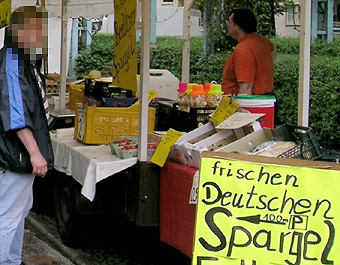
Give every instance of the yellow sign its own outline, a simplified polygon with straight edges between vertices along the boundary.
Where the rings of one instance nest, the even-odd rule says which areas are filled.
[[[271,264],[298,265],[340,264],[340,236],[337,230],[340,228],[340,205],[339,201],[340,187],[340,171],[266,164],[208,157],[203,157],[201,162],[198,200],[194,246],[193,265],[267,265]]]
[[[222,100],[217,107],[211,118],[211,121],[218,125],[231,116],[237,109],[239,105],[236,101],[231,102],[229,97],[225,96],[224,96]]]
[[[148,100],[149,104],[156,98],[157,94],[158,93],[153,90],[149,89],[149,91]],[[138,105],[140,101],[139,99],[135,104]]]
[[[0,0],[0,28],[2,28],[8,25],[10,21],[11,11],[11,0]]]
[[[153,90],[149,89],[149,96],[148,97],[149,103],[156,98],[157,94],[157,92]]]
[[[177,131],[173,129],[169,129],[167,133],[162,139],[157,148],[154,154],[151,159],[151,162],[156,164],[162,167],[164,164],[170,151],[172,145],[176,143],[180,136],[182,136],[182,133]]]
[[[112,75],[113,77],[113,85],[133,91],[137,91],[137,58],[136,35],[136,21],[137,1],[119,0],[121,1],[114,1],[114,54]]]

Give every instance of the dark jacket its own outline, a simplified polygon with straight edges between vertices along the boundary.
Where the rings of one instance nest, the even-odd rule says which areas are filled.
[[[53,152],[48,129],[47,121],[41,95],[41,92],[34,74],[34,67],[30,62],[19,57],[9,48],[4,47],[0,51],[0,168],[7,169],[20,173],[31,173],[32,171],[29,154],[16,133],[19,129],[30,128],[36,141],[41,153],[48,163],[48,169],[53,169]]]

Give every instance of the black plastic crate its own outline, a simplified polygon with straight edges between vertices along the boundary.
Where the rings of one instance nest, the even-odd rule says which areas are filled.
[[[170,128],[180,131],[187,132],[191,131],[197,128],[200,123],[205,124],[209,122],[210,116],[216,108],[190,108],[189,112],[184,111],[179,109],[177,102],[173,101],[174,102],[159,102],[158,117],[158,130],[167,130]]]
[[[323,151],[320,157],[315,160],[321,161],[330,162],[340,163],[340,153],[339,151],[331,150],[323,150]]]
[[[157,128],[158,131],[166,131],[171,128],[172,128],[171,119],[173,111],[173,105],[177,102],[175,101],[169,101],[165,102],[161,101],[162,102],[158,102],[158,109],[156,118]]]
[[[131,98],[132,96],[132,91],[121,88],[114,86],[112,86],[111,82],[103,81],[95,81],[92,79],[86,78],[85,81],[85,95],[98,101],[102,101],[102,98],[114,98],[112,97],[121,98]]]
[[[276,128],[274,132],[274,140],[281,141],[289,141],[296,142],[297,146],[283,153],[278,157],[287,158],[297,158],[309,160],[315,160],[321,156],[322,154],[321,148],[311,128],[289,124],[285,124]]]

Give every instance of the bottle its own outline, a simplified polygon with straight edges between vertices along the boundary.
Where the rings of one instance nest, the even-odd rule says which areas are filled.
[[[207,107],[205,106],[207,105],[206,98],[206,93],[204,89],[204,85],[195,85],[192,87],[192,91],[190,93],[190,107],[201,108]]]
[[[221,100],[222,100],[224,92],[223,94],[223,92],[220,84],[211,84],[210,87],[210,89],[207,96],[207,107],[217,107]]]
[[[186,92],[188,83],[179,83],[179,88],[177,90],[178,94],[178,98],[177,100],[179,109],[181,110],[188,111],[189,106],[188,105],[188,100],[187,98],[188,96]]]

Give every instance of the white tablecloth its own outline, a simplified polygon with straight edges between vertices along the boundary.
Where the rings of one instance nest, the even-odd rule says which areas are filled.
[[[86,197],[91,201],[94,199],[96,191],[96,183],[127,168],[132,166],[137,163],[137,158],[124,159],[120,159],[110,153],[110,149],[108,145],[86,145],[73,139],[73,134],[74,128],[68,129],[60,129],[55,133],[51,133],[51,137],[54,156],[54,165],[55,169],[68,175],[70,175],[83,186],[81,192]]]

